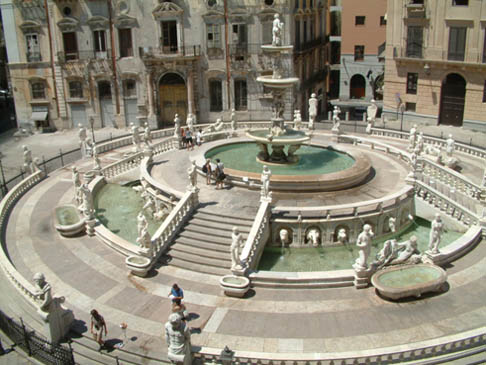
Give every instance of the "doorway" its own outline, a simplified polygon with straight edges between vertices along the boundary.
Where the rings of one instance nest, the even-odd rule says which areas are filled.
[[[439,118],[439,124],[444,125],[462,126],[463,122],[466,87],[466,80],[460,75],[455,73],[451,73],[443,80],[441,91],[441,98]]]
[[[162,77],[159,83],[160,112],[161,122],[164,123],[169,123],[173,122],[176,112],[183,123],[186,120],[187,110],[187,91],[185,83],[183,79],[180,75],[173,73],[168,73]]]
[[[113,118],[113,107],[111,90],[111,86],[110,82],[106,81],[99,81],[98,84],[98,91],[100,106],[100,111],[102,127],[109,125],[114,125]]]

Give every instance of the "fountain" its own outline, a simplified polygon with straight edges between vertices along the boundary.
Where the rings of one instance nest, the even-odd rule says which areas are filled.
[[[281,39],[283,24],[276,13],[273,25],[273,38],[272,45],[263,45],[261,50],[272,58],[273,74],[258,77],[256,81],[261,83],[272,92],[272,109],[273,113],[272,122],[272,126],[269,130],[257,130],[247,132],[247,136],[256,142],[260,150],[257,156],[258,161],[270,164],[290,164],[298,162],[298,157],[295,153],[303,143],[311,139],[305,132],[291,129],[285,126],[283,116],[285,109],[284,97],[287,91],[300,81],[295,77],[284,77],[285,71],[282,64],[282,54],[292,50],[294,46],[283,46]],[[284,151],[288,145],[287,154]],[[271,152],[268,150],[271,145]]]

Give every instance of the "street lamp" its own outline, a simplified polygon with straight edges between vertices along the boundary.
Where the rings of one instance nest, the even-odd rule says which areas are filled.
[[[89,119],[89,123],[91,128],[92,140],[93,143],[95,143],[94,126],[94,118],[92,115]]]

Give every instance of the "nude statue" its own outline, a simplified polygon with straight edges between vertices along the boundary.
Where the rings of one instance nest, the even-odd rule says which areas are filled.
[[[180,133],[181,121],[178,115],[179,114],[175,114],[174,121],[174,137],[179,138],[180,138]]]
[[[165,338],[168,348],[168,356],[170,360],[176,363],[183,363],[184,365],[188,365],[192,364],[191,351],[190,330],[178,313],[172,313],[165,325]]]
[[[79,207],[82,203],[81,185],[82,185],[80,176],[78,171],[76,167],[74,165],[72,168],[72,177],[74,188],[74,194],[77,205]]]
[[[308,128],[310,129],[314,129],[314,125],[317,115],[317,110],[318,100],[315,93],[312,93],[310,98],[308,102],[309,104],[309,121]]]
[[[313,247],[317,247],[319,245],[320,241],[320,233],[319,229],[313,228],[314,229],[310,229],[306,237],[308,241],[312,243]]]
[[[142,234],[143,229],[147,228],[148,227],[148,223],[144,214],[143,213],[141,210],[137,216],[137,237],[140,237]]]
[[[263,171],[261,175],[262,188],[261,189],[261,197],[263,198],[267,198],[271,197],[270,186],[270,179],[272,175],[271,171],[266,164],[263,167]]]
[[[231,251],[231,261],[232,263],[231,270],[236,270],[241,269],[243,265],[240,259],[240,254],[245,242],[243,236],[240,232],[238,228],[239,227],[234,226],[232,232],[232,241],[230,249]]]
[[[194,188],[197,186],[197,178],[196,161],[194,160],[193,159],[190,166],[187,170],[188,175],[191,187]]]
[[[148,123],[145,123],[144,132],[144,140],[146,144],[148,144],[152,143],[152,138],[151,131],[150,127]]]
[[[438,248],[441,241],[441,237],[444,229],[444,225],[441,219],[441,217],[439,213],[435,213],[435,218],[432,222],[431,227],[429,238],[429,243],[428,250],[432,253],[436,254],[440,252]]]
[[[452,139],[452,134],[450,134],[449,133],[448,138],[446,141],[446,154],[449,158],[453,156],[453,154],[455,147],[455,142],[453,138]]]
[[[383,247],[377,255],[377,259],[372,265],[379,268],[387,265],[410,264],[414,264],[422,262],[421,255],[417,248],[417,236],[411,236],[409,240],[401,243],[398,242],[394,239],[388,240],[385,242]]]
[[[367,260],[370,254],[371,248],[371,242],[374,235],[369,224],[365,224],[363,227],[363,230],[358,236],[356,244],[359,249],[359,256],[356,260],[355,264],[353,266],[358,270],[364,270],[368,268]]]
[[[273,25],[272,30],[272,45],[275,46],[281,46],[282,44],[282,39],[283,29],[284,23],[280,20],[279,15],[280,14],[275,14],[274,17]]]

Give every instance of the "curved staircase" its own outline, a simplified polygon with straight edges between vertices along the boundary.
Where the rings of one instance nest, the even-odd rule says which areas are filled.
[[[164,258],[169,265],[197,272],[220,276],[229,274],[231,266],[230,251],[232,230],[234,226],[238,227],[244,238],[246,239],[253,223],[253,217],[245,217],[226,214],[199,207],[192,217],[186,224],[176,238]]]

